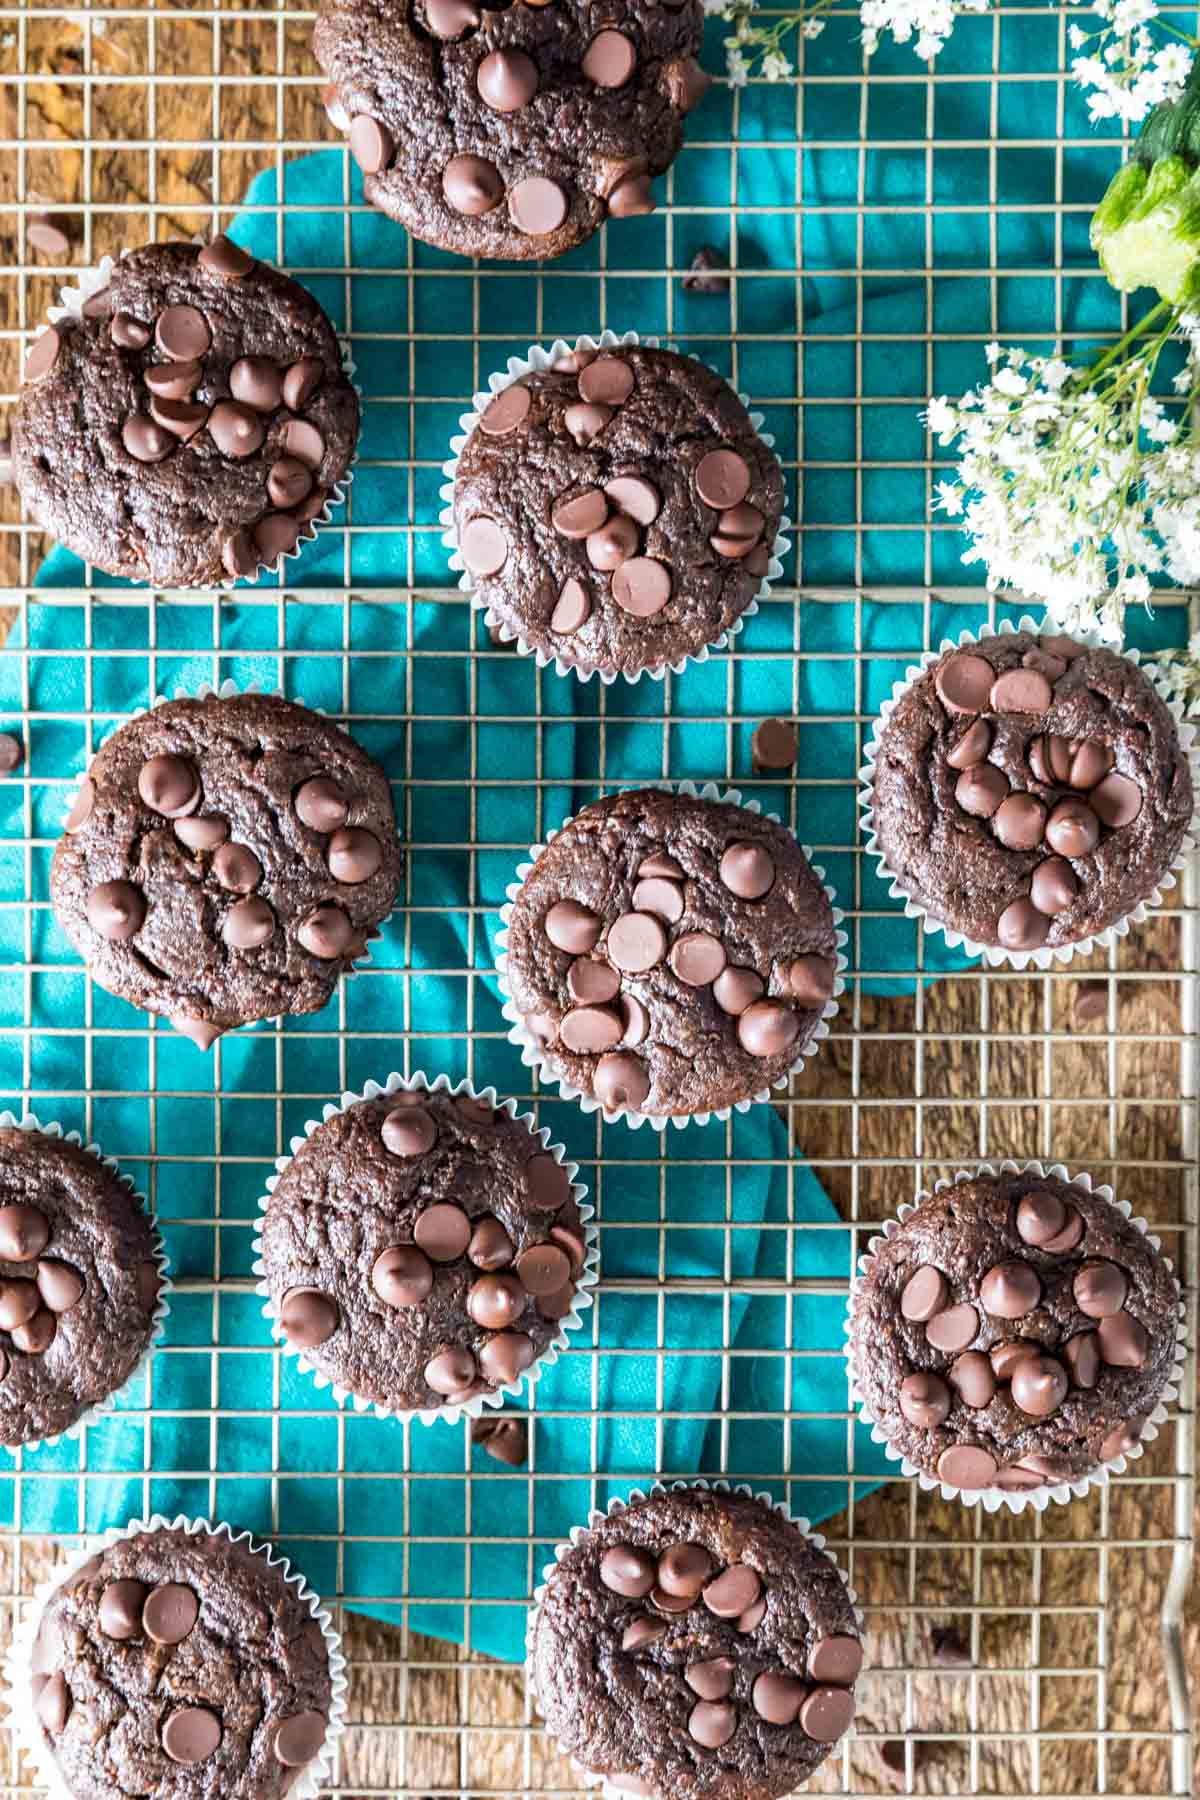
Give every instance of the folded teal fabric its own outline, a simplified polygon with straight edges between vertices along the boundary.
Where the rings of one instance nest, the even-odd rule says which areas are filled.
[[[541,1115],[580,1163],[603,1219],[603,1295],[574,1341],[594,1352],[561,1359],[538,1384],[532,1467],[504,1474],[458,1432],[350,1417],[341,1441],[330,1402],[287,1362],[281,1365],[278,1436],[271,1438],[274,1358],[252,1296],[221,1296],[215,1315],[208,1295],[178,1297],[154,1380],[149,1459],[140,1420],[117,1418],[90,1431],[86,1464],[76,1443],[25,1457],[26,1476],[0,1476],[0,1511],[32,1530],[115,1524],[144,1506],[217,1512],[283,1538],[317,1587],[362,1610],[508,1658],[520,1657],[524,1601],[550,1550],[589,1509],[665,1470],[752,1479],[817,1521],[866,1490],[885,1465],[860,1430],[848,1438],[841,1326],[852,1245],[817,1178],[790,1160],[786,1127],[770,1108],[680,1132],[604,1128],[598,1167],[596,1122],[549,1093]],[[407,793],[413,840],[410,935],[395,921],[375,950],[375,966],[411,972],[347,987],[347,1081],[384,1076],[403,1055],[372,1038],[404,1018],[415,1039],[410,1063],[511,1091],[529,1080],[504,1037],[493,967],[498,907],[524,847],[601,791],[662,776],[735,782],[749,773],[752,720],[799,713],[803,804],[794,822],[847,902],[855,898],[855,671],[862,653],[862,709],[875,710],[926,638],[922,607],[869,602],[764,607],[736,643],[763,656],[712,659],[672,683],[670,724],[661,683],[609,688],[582,687],[513,654],[470,660],[487,635],[467,608],[414,601],[410,616],[371,593],[409,583],[452,584],[439,534],[384,529],[435,524],[445,445],[475,385],[534,338],[536,275],[507,273],[497,285],[512,343],[486,346],[477,368],[459,343],[415,345],[416,393],[461,393],[460,403],[409,405],[405,360],[376,331],[471,331],[472,282],[421,283],[415,318],[405,277],[387,275],[407,241],[383,218],[353,215],[350,230],[355,364],[364,399],[363,455],[352,491],[350,711],[385,716],[354,728],[405,794],[406,748],[419,781]],[[251,1031],[223,1043],[224,1101],[212,1101],[212,1064],[189,1044],[156,1031],[157,1143],[178,1159],[159,1164],[155,1198],[177,1270],[202,1279],[250,1273],[250,1221],[276,1146],[275,1069],[273,1046]],[[214,627],[208,611],[161,604],[152,623],[144,599],[115,592],[92,615],[95,646],[125,653],[93,662],[92,705],[119,715],[214,673],[276,685],[276,614],[227,596]],[[60,972],[23,988],[19,937],[0,981],[0,1024],[32,1027],[30,1077],[9,1057],[3,1088],[69,1125],[82,1124],[84,984],[77,961],[46,914],[37,914],[35,953]],[[35,776],[84,767],[83,734],[68,722],[83,706],[80,612],[35,604],[29,612]],[[129,1034],[94,1043],[92,1127],[132,1168],[151,1145],[147,1100],[119,1097],[148,1087],[145,1018],[95,991],[93,1022]],[[282,258],[296,267],[338,267],[346,255],[341,150],[286,165],[282,198]],[[847,952],[866,989],[911,992],[918,936],[868,868]],[[298,604],[287,615],[288,673],[292,697],[341,710],[342,666],[315,653],[341,644],[342,609]],[[337,1093],[342,1068],[321,1014],[286,1026],[284,1092]],[[255,180],[231,235],[256,254],[278,257],[276,175]],[[287,585],[300,591],[342,584],[344,541],[331,530],[287,566]],[[756,395],[794,391],[784,339],[748,345],[739,373]],[[546,336],[594,325],[598,283],[572,282],[570,316],[549,283],[542,292]],[[984,607],[932,605],[930,642],[984,622]],[[723,331],[728,305],[679,296],[682,329]],[[420,650],[412,727],[397,722],[404,650]],[[80,586],[83,565],[57,550],[39,575],[41,587]],[[815,293],[808,318],[833,336],[853,328],[853,298],[824,312]],[[344,331],[347,283],[332,276],[307,283]],[[217,1217],[211,1165],[217,1113],[239,1161],[223,1167]],[[744,329],[779,330],[759,287],[747,282]],[[53,841],[62,812],[57,789],[34,790],[40,831]],[[786,459],[798,454],[789,406],[766,410]],[[927,973],[963,966],[936,934],[924,944]],[[316,1105],[285,1099],[281,1148]],[[792,818],[784,786],[755,789],[766,807]],[[4,665],[0,708],[21,706],[19,679]],[[211,1439],[206,1412],[215,1380],[223,1415]],[[24,892],[24,862],[11,855],[7,889]],[[473,1031],[499,1034],[466,1044],[469,970]],[[622,241],[638,266],[637,221]],[[413,245],[424,269],[446,261]],[[414,461],[412,488],[392,463]],[[406,1498],[387,1478],[408,1473]]]

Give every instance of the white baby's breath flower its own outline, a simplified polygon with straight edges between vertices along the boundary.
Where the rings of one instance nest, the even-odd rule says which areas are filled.
[[[806,39],[813,40],[820,36],[825,30],[826,21],[818,17],[811,17],[804,20],[802,27],[802,34]]]
[[[995,341],[991,341],[985,345],[984,354],[989,364],[993,365],[999,361],[1003,353],[1002,345]]]
[[[792,65],[787,56],[779,51],[771,51],[763,58],[762,67],[762,72],[766,79],[774,82],[788,77],[792,72]]]
[[[958,432],[959,426],[958,414],[944,397],[936,397],[931,399],[926,411],[922,416],[925,424],[932,433],[943,440],[947,440]]]
[[[727,77],[731,86],[742,87],[746,85],[749,75],[749,66],[744,54],[735,44],[727,45],[726,58]]]

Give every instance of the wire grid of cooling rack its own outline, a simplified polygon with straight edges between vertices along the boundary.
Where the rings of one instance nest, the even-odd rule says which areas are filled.
[[[1105,1017],[1080,1025],[1073,1004],[1084,973],[1020,976],[971,970],[900,917],[860,853],[853,776],[877,705],[923,647],[1013,612],[961,587],[956,528],[926,522],[937,458],[915,415],[926,394],[969,386],[991,336],[1113,335],[1126,316],[1086,254],[1086,217],[1120,153],[1092,132],[1062,70],[1067,13],[1033,4],[963,21],[931,74],[887,49],[864,69],[848,13],[802,50],[803,82],[709,96],[659,209],[544,270],[476,270],[424,249],[366,212],[350,162],[330,145],[305,44],[311,15],[293,7],[0,7],[0,222],[9,233],[0,386],[12,398],[19,348],[62,279],[32,252],[24,227],[47,203],[81,221],[80,264],[144,239],[225,224],[248,185],[255,242],[310,283],[350,342],[367,397],[363,452],[347,514],[287,572],[295,586],[215,600],[114,592],[54,563],[54,587],[31,587],[44,545],[8,505],[0,529],[14,618],[0,661],[0,719],[25,736],[26,763],[0,786],[0,1095],[95,1135],[152,1195],[180,1275],[169,1339],[146,1391],[79,1445],[18,1457],[0,1480],[6,1614],[42,1568],[53,1539],[155,1509],[223,1516],[289,1549],[345,1623],[355,1684],[333,1790],[339,1797],[576,1792],[579,1779],[549,1748],[518,1696],[476,1653],[504,1645],[553,1544],[596,1505],[652,1476],[731,1472],[821,1515],[864,1603],[876,1671],[863,1684],[862,1726],[812,1785],[836,1791],[1147,1794],[1192,1791],[1187,1684],[1177,1633],[1191,1556],[1194,1385],[1149,1453],[1103,1495],[1035,1521],[949,1509],[898,1483],[872,1494],[888,1466],[847,1413],[839,1331],[847,1279],[870,1228],[936,1175],[987,1156],[1057,1156],[1114,1183],[1158,1228],[1195,1294],[1195,892],[1085,973],[1102,984]],[[505,1470],[465,1437],[340,1415],[267,1344],[250,1277],[252,1220],[270,1161],[326,1099],[396,1066],[465,1075],[529,1102],[579,1161],[601,1212],[605,1287],[569,1352],[536,1390],[527,1469]],[[488,971],[502,888],[528,844],[605,786],[666,776],[730,782],[778,812],[818,851],[848,916],[852,978],[831,1038],[778,1115],[657,1138],[604,1129],[530,1083],[505,1034]],[[435,499],[446,443],[470,392],[530,340],[631,323],[710,358],[763,410],[787,470],[799,549],[783,586],[722,658],[659,684],[581,689],[497,648],[448,581]],[[224,1040],[209,1059],[88,985],[48,915],[45,875],[70,782],[108,728],[157,693],[224,676],[275,686],[338,714],[390,772],[411,855],[402,903],[364,972],[323,1013]],[[753,771],[752,726],[773,713],[799,720],[800,762],[785,776]],[[679,279],[703,241],[728,254],[729,298],[689,295]],[[1167,1693],[1130,1685],[1158,1602],[1168,1622]],[[972,1667],[934,1673],[928,1632],[939,1621],[964,1630]],[[1182,640],[1184,607],[1164,606],[1155,643]],[[878,1753],[884,1740],[905,1742],[904,1775],[889,1778]],[[3,1796],[30,1793],[13,1746]]]

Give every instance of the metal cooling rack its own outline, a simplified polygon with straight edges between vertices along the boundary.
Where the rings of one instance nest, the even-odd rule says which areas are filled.
[[[1064,1795],[1192,1793],[1193,1761],[1183,1623],[1192,1556],[1194,1377],[1150,1452],[1100,1496],[1037,1516],[986,1518],[894,1482],[843,1404],[805,1411],[799,1389],[838,1364],[836,1320],[857,1249],[883,1217],[942,1172],[990,1156],[1057,1156],[1110,1181],[1156,1224],[1185,1278],[1194,1337],[1197,1212],[1196,877],[1129,943],[1066,974],[950,973],[936,939],[904,935],[854,833],[854,775],[877,704],[921,649],[1006,611],[960,582],[956,528],[925,522],[937,457],[914,417],[929,392],[961,390],[978,376],[984,339],[1117,332],[1125,316],[1086,255],[1086,218],[1118,157],[1063,80],[1068,10],[1028,4],[963,21],[930,74],[902,50],[862,65],[848,12],[802,51],[804,82],[710,98],[670,176],[661,211],[542,271],[479,270],[438,257],[372,218],[343,162],[335,254],[308,258],[291,233],[331,208],[282,189],[297,158],[331,146],[305,45],[312,14],[294,7],[0,6],[1,399],[14,397],[19,349],[68,271],[35,255],[25,225],[46,204],[79,220],[79,265],[128,243],[223,225],[253,175],[279,259],[314,286],[370,374],[365,447],[349,510],[278,591],[264,586],[227,600],[31,585],[45,546],[6,499],[0,509],[0,574],[13,612],[0,662],[0,721],[25,737],[26,763],[0,785],[0,1097],[96,1135],[152,1195],[181,1273],[170,1337],[148,1393],[77,1447],[19,1457],[0,1477],[0,1606],[5,1623],[69,1534],[166,1505],[245,1523],[291,1550],[345,1625],[354,1684],[333,1790],[340,1800],[580,1791],[526,1710],[517,1671],[479,1656],[481,1568],[504,1565],[507,1593],[492,1608],[515,1613],[568,1524],[648,1476],[694,1473],[673,1452],[692,1416],[663,1406],[666,1383],[685,1357],[718,1371],[707,1473],[733,1468],[802,1510],[817,1497],[834,1507],[829,1539],[864,1601],[875,1670],[864,1682],[860,1728],[813,1780],[815,1790]],[[731,782],[781,812],[827,866],[847,915],[853,976],[830,1041],[784,1103],[786,1202],[759,1222],[741,1217],[738,1197],[765,1154],[733,1125],[659,1138],[611,1131],[528,1085],[488,988],[489,928],[513,864],[566,811],[611,784],[665,776]],[[527,1470],[494,1465],[465,1438],[339,1416],[265,1344],[249,1272],[254,1203],[272,1159],[327,1097],[395,1067],[445,1068],[530,1102],[581,1162],[600,1209],[606,1286],[568,1354],[536,1391]],[[497,648],[447,580],[435,500],[445,443],[469,395],[510,352],[557,333],[634,324],[711,358],[764,410],[792,485],[800,559],[727,656],[656,686],[572,689]],[[207,1059],[89,985],[50,922],[45,878],[66,790],[109,724],[177,684],[227,677],[277,686],[339,714],[389,770],[411,850],[403,902],[367,969],[320,1014],[223,1041]],[[801,764],[785,778],[752,771],[749,734],[768,713],[801,721]],[[704,240],[728,249],[729,302],[686,296],[679,278]],[[650,1362],[650,1398],[602,1407],[601,1372]],[[841,1217],[798,1226],[795,1182],[809,1167]],[[739,1344],[735,1316],[747,1296],[777,1307],[773,1341]],[[935,1669],[929,1633],[938,1623],[962,1630],[971,1666]],[[675,1275],[680,1245],[700,1234],[721,1247],[710,1277]],[[1105,1017],[1083,1027],[1072,1010],[1084,974],[1104,993]],[[3,1800],[35,1791],[10,1747]],[[772,1405],[749,1407],[750,1365],[775,1384]],[[833,1247],[826,1275],[803,1273],[817,1235]],[[708,1219],[690,1213],[678,1183],[712,1194]],[[364,585],[364,556],[385,560],[392,586]],[[888,1775],[880,1745],[901,1740],[904,1772]],[[465,1647],[428,1633],[454,1615]],[[682,1347],[672,1307],[696,1306]]]

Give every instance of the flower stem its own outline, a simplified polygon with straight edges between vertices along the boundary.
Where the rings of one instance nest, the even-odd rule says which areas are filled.
[[[1161,300],[1105,352],[1089,372],[1086,385],[1092,386],[1109,365],[1121,358],[1125,350],[1140,337],[1147,335],[1150,327],[1166,310],[1174,310],[1169,302]],[[1174,329],[1174,320],[1163,338]]]

